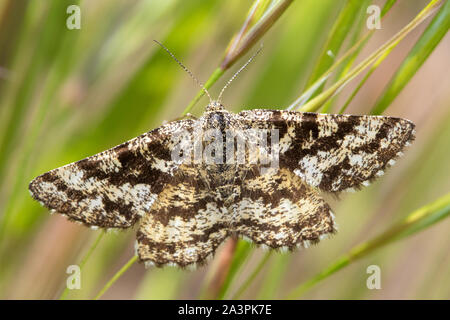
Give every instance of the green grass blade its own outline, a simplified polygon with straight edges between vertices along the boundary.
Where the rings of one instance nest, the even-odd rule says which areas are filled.
[[[251,284],[253,282],[269,260],[273,252],[274,251],[269,251],[262,257],[260,261],[252,272],[249,276],[243,283],[236,292],[231,299],[235,300],[240,298],[242,294],[246,291]]]
[[[346,60],[347,61],[341,68],[338,79],[342,78],[348,72],[349,72],[360,52],[367,43],[373,34],[373,31],[370,31],[367,37],[362,38],[363,40],[359,46]],[[357,40],[360,36],[360,32],[365,26],[367,17],[366,14],[366,10],[370,2],[367,2],[367,4],[363,6],[362,11],[360,14],[361,18],[358,24],[358,30],[354,33],[352,41],[352,46],[359,42]],[[369,78],[371,71],[369,71],[364,80],[360,82],[357,89],[354,90],[354,91],[346,103],[345,107],[341,107],[341,114],[345,110],[347,106],[351,101],[368,78]],[[396,0],[391,0],[386,2],[381,11],[380,18],[382,22],[384,17],[389,11],[396,2]],[[321,111],[323,113],[329,113],[333,103],[332,103],[334,99],[330,99],[323,107]]]
[[[396,4],[397,0],[387,0],[384,5],[382,10],[381,11],[381,17],[382,17],[389,12],[390,9]]]
[[[360,51],[364,46],[374,32],[374,30],[371,30],[365,34],[349,49],[318,79],[312,84],[307,88],[305,92],[316,91],[312,89],[321,87],[322,83],[326,81],[335,71],[339,67],[346,61],[351,61],[352,56],[357,56]],[[308,100],[301,99],[303,95],[290,105],[288,109],[299,109]],[[396,0],[387,3],[384,9],[392,7]],[[386,10],[382,10],[386,12]],[[349,71],[345,69],[345,67],[344,70]]]
[[[239,33],[232,38],[225,52],[224,58],[217,69],[213,73],[205,84],[205,88],[208,89],[240,58],[248,52],[254,45],[258,41],[270,30],[273,25],[283,14],[293,1],[294,0],[282,0],[272,7],[269,6],[267,12],[263,13],[263,9],[267,8],[267,2],[256,0],[248,14],[246,21],[241,28]],[[188,114],[204,94],[203,90],[200,90],[195,97],[188,105],[182,115]],[[250,25],[249,21],[254,21],[259,14],[260,18],[256,23],[255,22],[253,27],[249,28],[246,27]]]
[[[396,224],[378,236],[355,247],[338,259],[328,267],[293,290],[285,297],[288,299],[293,299],[297,298],[321,281],[353,262],[393,242],[410,236],[436,223],[450,215],[450,192],[444,196],[433,202],[418,209],[410,214],[402,221]]]
[[[257,298],[265,300],[266,299],[276,299],[282,282],[286,274],[287,268],[293,256],[290,252],[285,254],[277,254],[276,258],[271,261],[267,274],[271,276],[269,276],[264,278],[264,281],[262,281],[261,286],[259,290]]]
[[[313,112],[318,110],[324,103],[338,92],[350,81],[373,63],[382,55],[396,47],[399,43],[402,40],[413,30],[425,20],[428,16],[432,14],[434,9],[438,7],[443,2],[439,0],[432,0],[415,18],[388,41],[380,47],[367,58],[355,67],[324,92],[317,96],[301,107],[301,111],[306,112]]]
[[[442,39],[450,28],[450,1],[446,1],[441,8],[410,52],[386,87],[384,92],[376,103],[371,112],[373,114],[381,114],[391,103],[415,74]]]
[[[238,272],[247,260],[252,250],[251,244],[245,241],[239,240],[237,246],[228,274],[218,294],[217,299],[224,299],[234,279]]]
[[[357,20],[356,17],[360,12],[362,7],[366,5],[366,1],[354,0],[347,0],[329,34],[326,42],[308,81],[307,83],[307,87],[311,86],[320,78],[323,73],[330,68],[334,61],[333,57],[337,56],[343,44],[354,24]],[[320,92],[321,88],[317,91]],[[332,56],[329,56],[331,52]]]
[[[205,82],[204,86],[207,90],[212,87],[213,84],[224,74],[225,70],[224,70],[219,67],[211,74],[211,75],[209,79]],[[205,92],[201,89],[194,98],[188,105],[183,112],[182,115],[183,116],[187,115],[201,98],[204,96]]]
[[[82,259],[79,265],[80,271],[83,270],[84,265],[85,265],[95,250],[102,239],[106,232],[102,230]],[[69,289],[66,285],[65,288],[62,293],[60,297],[60,300],[64,300],[66,299],[69,292]]]
[[[255,24],[247,33],[242,36],[242,40],[239,40],[240,45],[232,50],[227,51],[223,60],[220,66],[222,70],[227,70],[240,58],[245,54],[269,31],[276,21],[278,21],[294,0],[280,0],[273,6],[269,7],[267,12],[263,14],[259,20]]]
[[[356,44],[361,37],[363,30],[365,30],[366,19],[366,9],[372,0],[365,0],[365,5],[361,6],[360,11],[356,14],[355,19],[353,30],[350,30],[350,33],[354,33],[349,37],[349,41],[352,47]],[[353,53],[350,55],[340,67],[336,79],[340,79],[350,70],[359,54],[362,49],[367,42],[369,38]],[[334,99],[330,99],[321,109],[321,113],[329,113],[333,106]]]
[[[138,257],[137,256],[133,256],[117,273],[113,276],[99,292],[94,298],[94,300],[96,300],[100,299],[107,290],[124,274],[138,259]]]
[[[393,48],[390,48],[392,49],[386,51],[371,67],[367,73],[365,74],[363,78],[358,85],[351,94],[339,111],[339,114],[343,114],[353,99],[362,87],[370,77],[373,73],[384,60],[391,52]]]
[[[167,300],[180,298],[180,291],[182,291],[185,278],[191,274],[182,269],[169,267],[167,268],[155,268],[148,270],[146,275],[140,284],[134,299],[139,299],[152,300],[150,299],[161,300]]]

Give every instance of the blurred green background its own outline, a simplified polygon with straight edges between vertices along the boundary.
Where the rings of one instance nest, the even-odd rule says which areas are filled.
[[[69,222],[61,216],[52,215],[30,197],[27,188],[29,181],[41,173],[107,149],[180,116],[199,90],[194,82],[152,39],[162,41],[201,81],[206,81],[230,51],[228,45],[242,27],[252,5],[261,10],[255,17],[264,20],[264,13],[284,1],[200,0],[109,0],[81,1],[0,0],[0,299],[58,299],[66,285],[68,265],[79,264],[100,233]],[[374,184],[356,193],[329,199],[339,223],[339,234],[309,249],[284,254],[276,252],[268,255],[262,250],[240,242],[222,297],[231,298],[248,279],[252,280],[240,298],[280,298],[312,277],[354,246],[377,235],[415,210],[447,194],[450,188],[450,75],[450,38],[445,35],[449,24],[438,22],[440,37],[425,58],[422,51],[411,60],[423,58],[423,64],[412,78],[398,80],[405,88],[387,104],[383,114],[411,119],[417,126],[417,139],[392,169]],[[374,3],[383,9],[386,1],[296,0],[277,17],[273,26],[265,29],[260,40],[225,73],[210,90],[216,95],[227,80],[263,42],[263,51],[225,92],[223,103],[232,111],[255,108],[286,109],[315,80],[314,73],[321,74],[366,32],[367,6]],[[450,219],[444,219],[425,230],[377,250],[311,287],[300,297],[308,299],[450,299]],[[102,297],[104,298],[147,299],[197,298],[206,288],[217,267],[217,259],[193,272],[171,268],[146,270],[143,265],[133,264]],[[135,229],[105,234],[82,269],[81,289],[68,292],[68,299],[93,298],[105,284],[134,254]],[[393,88],[390,80],[421,37],[433,17],[429,17],[409,34],[373,72],[350,103],[346,113],[368,114],[386,88]],[[380,27],[344,67],[362,61],[414,18],[430,1],[393,1]],[[338,112],[365,75],[361,73],[325,106],[329,112]],[[81,29],[70,30],[66,27],[67,7],[74,4],[81,7]],[[381,289],[369,290],[366,284],[370,264],[381,268]],[[200,115],[209,100],[202,98],[190,112]],[[343,66],[328,79],[327,88],[346,70]],[[448,18],[448,3],[444,0],[439,12]]]

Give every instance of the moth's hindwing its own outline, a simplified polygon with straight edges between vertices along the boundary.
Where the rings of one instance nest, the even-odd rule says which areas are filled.
[[[201,263],[213,255],[215,250],[229,234],[229,217],[228,212],[219,199],[215,198],[215,194],[211,191],[201,178],[196,167],[181,165],[179,169],[167,183],[151,210],[142,220],[137,235],[136,249],[141,261],[145,261],[147,265],[154,265],[158,266],[169,265],[175,265],[183,267],[194,264]]]
[[[234,205],[234,210],[238,213],[237,230],[239,234],[249,239],[256,244],[278,249],[293,249],[297,247],[306,247],[332,234],[336,231],[334,216],[329,206],[315,190],[302,181],[299,177],[289,170],[282,168],[273,172],[260,175],[255,169],[254,174],[248,174],[242,186],[241,200]]]

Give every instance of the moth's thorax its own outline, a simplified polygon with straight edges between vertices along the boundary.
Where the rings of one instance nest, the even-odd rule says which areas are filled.
[[[202,118],[203,126],[202,124],[203,130],[208,130],[212,129],[225,130],[230,127],[234,120],[235,115],[222,108],[224,106],[219,107],[222,109],[218,109],[212,110],[208,108],[212,105],[209,105],[207,109]]]

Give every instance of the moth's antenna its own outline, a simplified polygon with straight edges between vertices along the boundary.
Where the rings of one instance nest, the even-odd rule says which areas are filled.
[[[237,76],[241,71],[245,69],[250,62],[259,54],[263,47],[262,43],[259,49],[258,49],[256,53],[254,53],[248,61],[231,77],[222,89],[218,97],[217,101],[219,102],[221,101],[221,97],[223,93],[225,90]]]
[[[191,77],[202,89],[206,94],[209,98],[211,103],[213,102],[213,100],[207,89],[204,86],[193,74],[190,70],[179,61],[172,52],[161,43],[156,40],[152,40],[160,46],[177,62]]]

